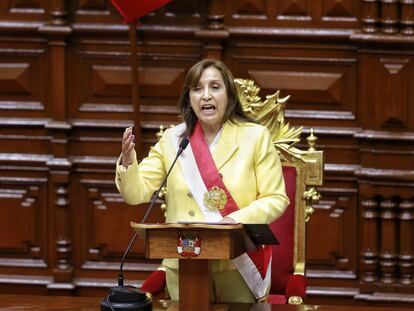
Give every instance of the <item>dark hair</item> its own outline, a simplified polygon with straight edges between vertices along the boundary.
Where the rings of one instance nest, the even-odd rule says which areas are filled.
[[[204,70],[209,67],[215,67],[220,73],[224,82],[227,91],[228,103],[224,117],[223,122],[228,120],[233,121],[236,119],[242,121],[255,123],[254,121],[248,117],[244,112],[238,97],[237,91],[232,74],[226,66],[220,61],[212,59],[204,59],[191,67],[188,71],[180,97],[178,101],[178,107],[181,113],[183,119],[186,124],[186,130],[181,135],[181,137],[189,137],[193,132],[197,121],[197,117],[191,106],[189,93],[192,88],[197,85]]]

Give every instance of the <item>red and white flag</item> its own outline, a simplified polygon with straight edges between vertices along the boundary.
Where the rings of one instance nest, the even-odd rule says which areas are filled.
[[[163,6],[172,0],[111,0],[113,4],[123,17],[126,23],[132,22],[138,19]]]

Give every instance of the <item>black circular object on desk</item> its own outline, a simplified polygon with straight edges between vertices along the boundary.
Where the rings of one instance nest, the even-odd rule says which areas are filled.
[[[152,311],[152,303],[145,293],[132,286],[114,286],[111,290],[109,295],[101,301],[101,311]]]

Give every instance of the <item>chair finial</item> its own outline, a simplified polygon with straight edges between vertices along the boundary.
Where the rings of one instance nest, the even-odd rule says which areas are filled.
[[[158,141],[160,140],[165,130],[164,127],[165,126],[161,124],[159,127],[159,131],[155,134]]]
[[[307,150],[311,151],[315,151],[315,148],[316,142],[318,138],[318,137],[314,135],[314,130],[312,127],[310,130],[310,134],[307,138],[307,139],[309,145],[309,149]]]

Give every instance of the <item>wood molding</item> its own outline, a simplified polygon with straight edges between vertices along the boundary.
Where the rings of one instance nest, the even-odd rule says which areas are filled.
[[[367,130],[363,130],[356,133],[355,132],[355,137],[359,139],[377,141],[377,140],[392,141],[414,141],[414,132],[399,132],[381,131]]]
[[[412,170],[398,170],[386,169],[366,168],[364,168],[366,167],[355,170],[355,175],[362,178],[362,177],[367,178],[375,178],[383,180],[390,180],[388,179],[396,180],[407,181],[411,182],[414,181],[414,171]]]
[[[283,96],[292,95],[285,109],[286,121],[295,127],[303,126],[303,134],[298,146],[303,149],[310,149],[307,139],[312,129],[317,139],[315,148],[324,150],[324,184],[319,188],[322,198],[309,224],[308,242],[309,258],[307,265],[312,301],[357,304],[398,304],[397,298],[387,303],[376,293],[397,291],[405,294],[413,290],[412,219],[414,117],[413,100],[414,63],[413,0],[281,1],[172,1],[166,6],[140,19],[137,29],[137,56],[139,60],[140,122],[134,119],[130,92],[128,27],[108,0],[13,0],[0,4],[0,201],[5,229],[19,215],[24,215],[11,238],[0,239],[0,282],[5,289],[10,283],[24,291],[89,295],[110,285],[124,247],[130,237],[129,221],[140,216],[143,206],[129,206],[122,201],[114,182],[114,164],[119,156],[121,135],[125,128],[134,124],[140,128],[142,136],[137,156],[141,159],[156,141],[160,126],[167,127],[181,122],[176,105],[188,68],[205,56],[222,59],[237,78],[254,78],[262,87],[263,94],[273,94],[279,88]],[[141,241],[135,247],[127,267],[135,280],[140,283],[159,264],[145,260]],[[151,216],[154,222],[163,222],[163,211],[157,208]],[[380,240],[387,230],[392,230],[391,240]],[[393,251],[393,260],[386,258],[385,250]],[[393,266],[390,271],[380,266],[381,262]],[[381,206],[379,198],[393,201]],[[321,249],[320,240],[331,249]],[[392,244],[376,246],[375,241]],[[110,234],[110,229],[118,232],[115,237]]]

